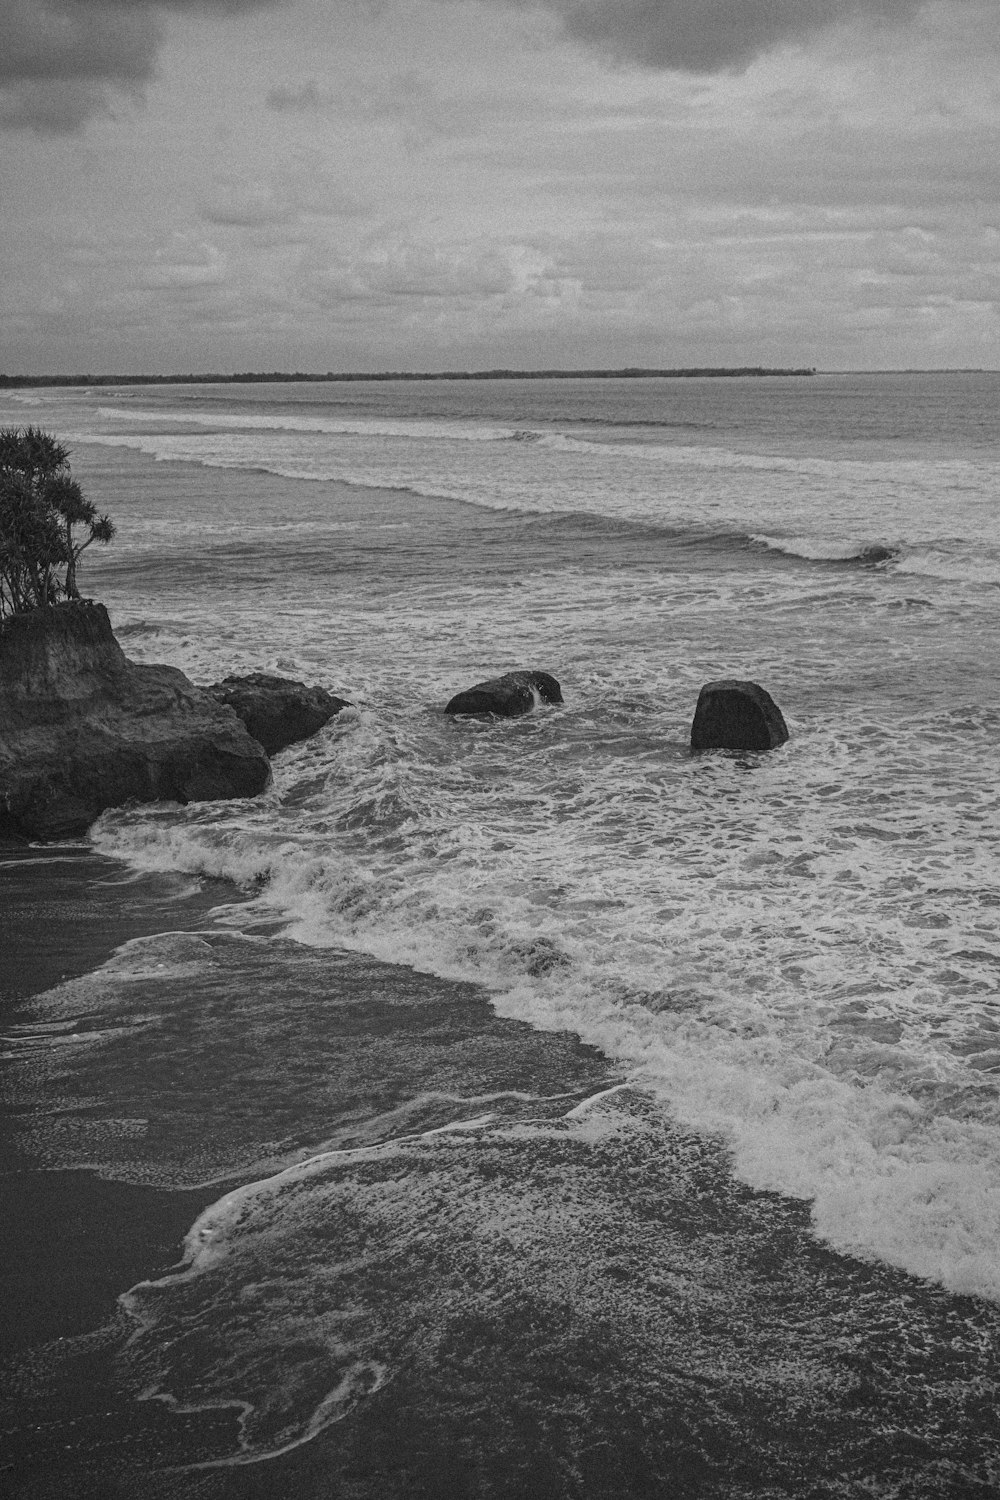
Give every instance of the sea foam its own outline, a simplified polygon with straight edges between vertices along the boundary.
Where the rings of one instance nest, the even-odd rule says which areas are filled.
[[[863,821],[845,812],[835,855],[805,793],[795,797],[777,762],[764,781],[783,782],[788,826],[782,836],[744,826],[731,846],[697,854],[701,801],[691,771],[674,778],[668,821],[660,825],[656,798],[641,816],[620,806],[611,784],[570,822],[560,820],[560,800],[534,803],[534,828],[449,815],[450,779],[429,763],[419,778],[384,757],[385,745],[370,733],[341,741],[341,784],[329,783],[281,839],[263,815],[234,817],[227,827],[209,814],[107,814],[94,835],[99,847],[141,865],[222,876],[258,892],[259,911],[284,916],[286,933],[303,944],[339,946],[455,979],[486,983],[499,1012],[547,1029],[570,1029],[622,1064],[682,1122],[727,1140],[736,1172],[752,1186],[811,1199],[817,1231],[841,1250],[884,1259],[956,1290],[1000,1298],[998,1100],[988,1049],[999,1037],[989,992],[999,955],[993,941],[961,954],[955,936],[926,946],[938,869],[931,865],[926,892],[904,883],[914,867],[913,846],[878,812]],[[967,1017],[949,1016],[939,969],[982,989],[982,1040],[971,1037]],[[969,844],[962,867],[973,931],[977,894],[990,883],[990,856]],[[628,833],[622,856],[595,869],[589,849],[602,845],[601,827]],[[274,795],[294,797],[295,772],[288,766]],[[326,802],[324,824],[307,835],[318,796]],[[736,769],[714,778],[722,795]],[[950,832],[957,852],[964,842],[960,823]]]
[[[238,670],[279,670],[324,681],[360,706],[315,739],[276,758],[274,788],[256,804],[207,804],[107,814],[94,841],[135,864],[229,878],[255,897],[245,918],[279,928],[307,953],[338,947],[487,986],[498,1009],[594,1040],[667,1112],[722,1141],[745,1181],[811,1201],[817,1231],[842,1247],[996,1298],[996,1200],[1000,1057],[995,688],[995,384],[901,385],[829,385],[617,388],[588,433],[556,390],[412,392],[343,395],[347,414],[286,414],[252,391],[236,422],[191,400],[141,401],[168,421],[93,415],[73,427],[97,473],[124,474],[120,552],[91,563],[125,623],[163,622],[134,649],[176,661],[201,682]],[[690,721],[701,683],[725,675],[760,680],[784,711],[792,740],[770,757],[689,756]],[[439,710],[457,688],[521,664],[555,672],[566,706],[505,724],[447,724]],[[666,436],[627,425],[641,403],[657,421],[691,414],[702,422]],[[190,465],[163,472],[141,456]],[[131,447],[124,463],[101,442]],[[379,535],[375,520],[410,526]],[[414,415],[432,397],[437,418]]]

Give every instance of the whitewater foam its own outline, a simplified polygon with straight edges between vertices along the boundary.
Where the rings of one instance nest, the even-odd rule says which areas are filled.
[[[887,1260],[960,1291],[1000,1298],[998,1099],[988,1057],[1000,1012],[982,991],[982,1040],[969,1046],[968,1019],[949,1018],[934,970],[944,963],[976,984],[991,985],[999,957],[993,944],[957,953],[954,938],[927,951],[925,928],[909,925],[935,898],[912,887],[895,897],[893,845],[857,826],[838,858],[813,841],[820,832],[805,798],[782,842],[744,829],[731,852],[715,848],[716,871],[696,857],[675,804],[666,843],[646,818],[629,817],[628,859],[595,872],[575,824],[536,804],[536,829],[451,821],[430,793],[397,781],[393,819],[339,817],[340,828],[281,842],[243,823],[226,830],[175,821],[157,827],[132,815],[108,815],[95,833],[98,845],[135,863],[208,873],[259,888],[258,908],[286,916],[286,934],[302,943],[339,946],[449,977],[487,983],[499,1012],[547,1029],[570,1029],[634,1071],[631,1075],[688,1125],[726,1138],[738,1173],[749,1185],[812,1199],[817,1230],[840,1249]],[[990,854],[969,849],[963,874],[970,899],[991,876]],[[355,761],[354,798],[371,803],[370,743]],[[598,824],[621,828],[619,811],[596,799]],[[913,860],[904,838],[898,869],[912,876]],[[340,847],[335,857],[321,851],[333,836]],[[986,1049],[985,1068],[970,1065]]]
[[[817,1231],[844,1247],[995,1298],[1000,1054],[996,661],[995,386],[987,383],[950,424],[913,415],[924,386],[865,396],[863,433],[812,386],[760,394],[650,390],[642,410],[658,419],[704,418],[674,441],[631,427],[638,398],[619,389],[584,430],[572,402],[524,384],[507,391],[343,393],[347,413],[276,412],[277,398],[242,392],[239,419],[170,399],[74,424],[100,472],[126,471],[119,561],[95,561],[125,624],[162,619],[163,631],[134,639],[139,652],[166,652],[200,681],[234,670],[284,670],[324,681],[360,706],[320,737],[277,757],[273,789],[259,802],[109,813],[94,832],[97,845],[138,865],[226,877],[254,895],[248,919],[278,925],[307,952],[335,946],[488,986],[497,1006],[535,1025],[568,1029],[597,1043],[681,1119],[723,1138],[745,1181],[812,1200]],[[701,683],[726,675],[757,679],[781,706],[793,738],[771,757],[689,757],[690,722]],[[567,704],[500,725],[447,725],[438,710],[463,685],[524,664],[555,672]],[[101,441],[191,466],[178,473],[95,448]]]
[[[523,438],[528,434],[521,430],[487,424],[439,421],[425,418],[391,421],[376,418],[308,417],[297,413],[267,414],[257,412],[246,414],[185,412],[185,422],[219,431],[312,434],[351,437],[444,439],[460,442],[492,442]],[[176,425],[176,416],[152,410],[101,407],[97,414],[106,420]]]
[[[70,433],[73,442],[132,448],[162,462],[194,463],[210,469],[241,469],[312,484],[338,482],[362,492],[385,491],[501,511],[546,514],[584,513],[677,529],[717,530],[752,537],[770,549],[807,560],[844,560],[856,556],[878,564],[902,548],[914,569],[914,554],[928,556],[939,546],[945,526],[964,535],[972,578],[991,582],[996,563],[993,512],[987,500],[1000,475],[991,466],[956,460],[862,460],[755,454],[723,446],[689,443],[634,443],[487,423],[302,416],[294,413],[226,414],[186,411],[180,432],[176,413],[103,408],[103,420],[116,431]],[[946,548],[949,566],[938,577],[964,576],[961,554]],[[877,514],[879,531],[872,533],[872,516]],[[131,430],[140,421],[147,431]]]
[[[812,561],[846,562],[853,561],[879,566],[894,562],[898,556],[898,550],[882,543],[865,540],[828,538],[812,535],[795,537],[754,535],[749,540],[778,552]]]

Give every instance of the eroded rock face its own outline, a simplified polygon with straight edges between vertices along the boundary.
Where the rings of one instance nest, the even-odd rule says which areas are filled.
[[[309,687],[298,681],[262,673],[241,676],[229,676],[205,689],[215,700],[232,708],[252,736],[271,755],[288,745],[308,738],[350,703],[317,686]]]
[[[539,700],[546,703],[558,704],[563,702],[560,685],[556,679],[548,673],[529,670],[518,670],[479,684],[453,697],[445,707],[447,714],[486,715],[513,717],[529,712]]]
[[[178,668],[130,663],[115,640],[104,605],[77,601],[15,617],[0,625],[0,834],[40,839],[76,837],[105,809],[132,801],[194,801],[257,795],[269,784],[270,768],[266,754],[231,710],[194,686]]]
[[[771,697],[758,683],[744,680],[724,679],[708,683],[701,689],[691,730],[691,751],[720,748],[733,750],[762,751],[772,749],[788,740],[789,736],[783,716]]]

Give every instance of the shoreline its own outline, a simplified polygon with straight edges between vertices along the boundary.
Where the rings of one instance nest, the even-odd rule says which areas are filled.
[[[239,960],[246,938],[211,923],[213,908],[241,899],[228,882],[141,874],[83,844],[34,846],[0,845],[0,973],[2,1012],[9,1032],[5,1082],[9,1105],[0,1128],[0,1173],[6,1205],[0,1244],[2,1387],[0,1422],[7,1438],[0,1468],[12,1496],[146,1496],[195,1493],[171,1480],[168,1471],[238,1445],[232,1413],[207,1409],[178,1417],[167,1403],[143,1401],[123,1353],[136,1327],[118,1305],[124,1292],[177,1271],[185,1237],[200,1215],[236,1188],[252,1189],[262,1170],[249,1161],[198,1185],[143,1182],[144,1167],[125,1164],[125,1178],[94,1164],[53,1164],[47,1144],[46,1119],[77,1115],[85,1127],[95,1107],[57,1074],[51,1102],[29,1074],[27,1095],[16,1087],[18,1026],[25,1016],[44,1023],[44,998],[54,990],[71,998],[101,987],[101,969],[123,944],[167,933],[211,934]],[[520,1033],[536,1060],[528,1069],[560,1088],[562,1061],[579,1056],[586,1085],[568,1080],[577,1097],[607,1077],[607,1064],[593,1050],[565,1037],[555,1045],[521,1025],[492,1018],[484,992],[337,952],[314,955],[324,978],[341,983],[348,1012],[346,1042],[350,1048],[357,1015],[375,1007],[374,1033],[400,1024],[403,1053],[393,1064],[405,1073],[418,1025],[435,1052],[471,1031],[485,1031],[480,1049],[486,1073],[506,1067],[495,1034]],[[418,1130],[449,1119],[463,1106],[444,1097],[417,1109],[411,1124]],[[297,1154],[306,1166],[325,1138],[316,1124]],[[296,948],[278,954],[275,972],[294,981]],[[348,1139],[367,1128],[350,1101],[346,1107]],[[229,1494],[229,1484],[222,1474],[205,1494]],[[391,985],[384,1002],[372,996],[372,982]],[[390,1107],[398,1085],[391,1076],[384,1085]],[[102,1103],[113,1114],[125,1103],[110,1096]],[[167,999],[182,1000],[185,978]],[[177,1148],[185,1159],[183,1116]],[[477,1017],[464,1016],[467,1001],[474,1001]],[[41,1156],[31,1132],[41,1125]],[[411,998],[418,1006],[412,1023],[407,1016]],[[464,1042],[462,1072],[471,1062]]]
[[[0,1130],[0,1178],[4,1185],[6,1212],[0,1240],[0,1258],[5,1286],[0,1344],[7,1355],[38,1342],[80,1335],[111,1314],[124,1279],[146,1273],[151,1265],[170,1265],[194,1216],[218,1195],[217,1187],[177,1191],[115,1183],[86,1168],[48,1169],[18,1150],[14,1138],[24,1109],[19,1100],[6,1112]],[[167,930],[185,931],[203,927],[215,907],[238,897],[224,881],[194,881],[173,876],[140,875],[82,842],[43,845],[0,842],[0,1018],[8,1025],[33,997],[98,970],[123,943]]]
[[[125,1288],[176,1263],[189,1224],[218,1196],[218,1187],[183,1190],[116,1182],[87,1167],[53,1168],[20,1148],[17,1134],[31,1108],[21,1098],[4,1112],[0,1133],[0,1174],[5,1210],[0,1231],[0,1345],[3,1370],[5,1444],[0,1469],[11,1495],[73,1493],[96,1500],[104,1481],[87,1479],[87,1463],[67,1462],[67,1452],[96,1448],[133,1424],[134,1394],[122,1387],[110,1331],[121,1323],[117,1300]],[[0,842],[0,1015],[7,1026],[37,995],[99,969],[123,943],[167,929],[201,928],[223,894],[223,883],[139,875],[84,843],[31,845]],[[49,1446],[58,1435],[63,1439],[60,1459]]]
[[[670,1493],[672,1500],[872,1493],[987,1500],[1000,1476],[992,1413],[1000,1396],[1000,1309],[832,1252],[811,1235],[808,1204],[746,1189],[732,1178],[723,1146],[680,1130],[592,1046],[496,1016],[486,991],[351,954],[244,935],[205,923],[218,890],[171,888],[79,848],[38,906],[47,849],[28,853],[18,923],[82,965],[146,931],[163,963],[184,960],[165,980],[107,969],[63,986],[72,1013],[96,1005],[113,1042],[39,1070],[11,1125],[40,1124],[42,1134],[4,1145],[9,1232],[2,1254],[11,1329],[4,1355],[6,1477],[17,1500],[118,1495],[123,1500],[307,1500],[439,1497],[443,1500],[605,1500]],[[54,1162],[48,1121],[127,1123],[138,1107],[160,1124],[152,1157],[138,1136],[110,1137],[110,1167]],[[194,1187],[193,1130],[225,1147],[234,1127],[241,1142],[228,1177]],[[179,1275],[180,1241],[210,1206],[211,1237],[226,1253]],[[339,1337],[354,1349],[342,1374],[334,1344],[308,1332],[355,1309]],[[54,972],[43,955],[19,969],[21,990]],[[258,1147],[286,1132],[276,1172]],[[55,1148],[95,1154],[72,1129]],[[387,1372],[350,1392],[365,1368]],[[18,871],[0,865],[9,895]]]
[[[0,390],[32,388],[198,384],[321,383],[412,381],[461,381],[593,379],[810,377],[818,373],[814,367],[789,368],[756,366],[735,367],[693,367],[661,368],[631,367],[600,369],[544,369],[540,370],[496,369],[471,371],[291,372],[194,373],[157,375],[151,374],[24,376],[0,376]]]
[[[66,980],[92,972],[126,941],[168,929],[173,919],[181,931],[199,925],[216,906],[237,901],[238,893],[226,882],[166,875],[139,875],[122,862],[100,853],[84,840],[44,844],[0,840],[0,904],[5,918],[0,926],[0,1016],[34,996]]]

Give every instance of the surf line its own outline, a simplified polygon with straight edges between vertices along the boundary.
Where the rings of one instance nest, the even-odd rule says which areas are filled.
[[[277,1447],[254,1450],[246,1434],[247,1426],[256,1409],[252,1403],[238,1399],[184,1403],[169,1393],[150,1390],[141,1394],[138,1399],[159,1401],[177,1414],[194,1414],[201,1411],[232,1410],[239,1412],[237,1422],[239,1451],[222,1457],[169,1466],[173,1473],[243,1466],[270,1461],[312,1441],[324,1429],[347,1416],[361,1398],[372,1395],[388,1382],[389,1368],[378,1361],[357,1361],[348,1369],[336,1386],[320,1401],[300,1435]],[[358,1375],[366,1371],[372,1379],[362,1390],[358,1388]]]
[[[134,1305],[134,1293],[188,1281],[224,1258],[228,1251],[214,1238],[228,1224],[232,1222],[242,1207],[256,1197],[278,1191],[282,1187],[309,1177],[331,1163],[392,1153],[406,1146],[444,1134],[484,1129],[500,1117],[495,1110],[471,1118],[461,1117],[426,1130],[406,1132],[369,1145],[326,1149],[282,1169],[278,1172],[235,1188],[202,1211],[184,1238],[182,1259],[164,1277],[139,1281],[119,1296],[118,1303],[140,1326],[144,1321]],[[447,1094],[420,1095],[421,1100],[434,1098],[471,1105],[493,1103],[506,1099],[542,1104],[578,1097],[576,1090],[539,1097],[516,1089],[469,1097]],[[627,1086],[623,1084],[600,1092],[580,1102],[562,1117],[568,1120],[577,1116],[596,1101]],[[521,1120],[520,1125],[540,1122]]]
[[[410,1132],[371,1145],[324,1150],[279,1172],[232,1190],[202,1212],[185,1237],[181,1268],[162,1277],[140,1281],[118,1298],[120,1308],[138,1325],[127,1341],[131,1347],[152,1321],[135,1305],[138,1292],[184,1283],[223,1260],[229,1251],[214,1238],[225,1226],[238,1220],[240,1208],[257,1196],[278,1191],[284,1185],[305,1179],[331,1162],[389,1154],[411,1144],[446,1134],[482,1130],[500,1118],[495,1110],[470,1118],[459,1118],[424,1131]],[[359,1360],[350,1366],[333,1389],[322,1399],[299,1434],[281,1446],[254,1450],[246,1430],[255,1411],[254,1403],[238,1398],[185,1402],[169,1392],[147,1386],[136,1398],[140,1401],[157,1401],[179,1414],[218,1409],[237,1412],[238,1451],[219,1457],[171,1467],[177,1472],[250,1465],[276,1458],[308,1443],[324,1429],[347,1416],[358,1401],[377,1392],[390,1378],[390,1369],[377,1360]],[[541,1104],[577,1098],[579,1090],[540,1096],[517,1089],[470,1097],[440,1093],[420,1096],[421,1100],[438,1099],[469,1104],[496,1103],[504,1099]],[[579,1119],[593,1107],[633,1085],[623,1081],[579,1101],[561,1117],[565,1122]],[[554,1122],[533,1119],[516,1121],[519,1126]]]
[[[151,1323],[136,1306],[136,1295],[142,1291],[184,1283],[223,1260],[229,1251],[215,1238],[226,1225],[238,1221],[241,1208],[256,1196],[279,1191],[282,1186],[305,1179],[332,1162],[389,1154],[411,1144],[447,1134],[482,1130],[500,1118],[495,1110],[469,1118],[459,1118],[424,1131],[410,1132],[371,1145],[324,1150],[275,1174],[232,1190],[202,1212],[185,1237],[183,1267],[155,1280],[141,1281],[119,1297],[119,1304],[138,1326],[127,1341],[132,1346]],[[360,1401],[378,1391],[391,1377],[390,1368],[379,1361],[361,1359],[348,1366],[335,1387],[324,1396],[296,1436],[276,1447],[255,1448],[247,1430],[256,1409],[253,1403],[237,1397],[186,1403],[168,1391],[149,1386],[138,1394],[138,1401],[157,1401],[179,1414],[210,1410],[231,1410],[237,1414],[237,1450],[222,1456],[171,1467],[177,1472],[245,1466],[271,1460],[308,1443],[329,1426],[346,1417]],[[496,1103],[504,1099],[541,1104],[576,1098],[578,1102],[560,1117],[565,1122],[578,1120],[604,1101],[634,1086],[625,1080],[579,1100],[579,1090],[540,1096],[516,1089],[470,1097],[435,1092],[419,1097],[471,1104]],[[553,1124],[553,1120],[518,1120],[516,1125]]]

